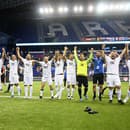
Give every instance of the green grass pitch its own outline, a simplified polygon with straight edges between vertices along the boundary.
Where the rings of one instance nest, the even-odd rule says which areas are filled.
[[[89,91],[88,93],[89,99],[82,102],[79,102],[78,92],[76,87],[75,95],[75,99],[73,100],[67,100],[66,97],[66,90],[64,90],[62,100],[41,99],[32,99],[12,98],[14,99],[9,98],[5,98],[1,97],[0,100],[0,130],[129,130],[130,128],[130,101],[124,105],[120,105],[117,103],[117,99],[115,96],[113,103],[111,104],[108,103],[108,91],[105,92],[102,103],[98,101],[98,98],[96,101],[92,101],[92,84],[90,81],[89,86]],[[100,113],[93,115],[91,115],[83,111],[86,106],[89,106],[94,110],[98,111]],[[34,91],[33,96],[39,96],[40,82],[34,82]],[[122,94],[123,98],[125,97],[127,90],[128,83],[122,83]],[[45,95],[43,96],[47,97],[50,96],[49,88],[46,85],[45,91]],[[0,96],[6,96],[9,94],[5,94],[2,92],[0,92]],[[23,83],[21,83],[22,89],[22,95],[23,93]],[[4,86],[4,90],[6,89]]]

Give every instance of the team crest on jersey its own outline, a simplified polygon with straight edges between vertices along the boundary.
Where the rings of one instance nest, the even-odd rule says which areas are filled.
[[[45,68],[45,69],[49,67],[47,65],[43,67]]]
[[[55,64],[58,66],[61,64],[59,63]]]
[[[25,65],[29,67],[29,64],[25,63],[27,64]]]
[[[111,61],[110,64],[115,64],[115,62],[113,61]]]
[[[84,64],[81,64],[81,66],[84,66]]]
[[[73,65],[73,63],[71,62],[69,62],[69,65]]]
[[[15,63],[11,63],[12,67]]]

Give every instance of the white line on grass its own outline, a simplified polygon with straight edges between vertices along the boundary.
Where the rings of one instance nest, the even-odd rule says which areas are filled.
[[[25,96],[15,96],[12,98],[17,98],[26,99]],[[39,99],[39,97],[37,96],[32,96],[32,98],[28,97],[27,99]],[[0,98],[11,98],[11,96],[0,96]],[[50,99],[50,97],[42,97],[45,99]]]

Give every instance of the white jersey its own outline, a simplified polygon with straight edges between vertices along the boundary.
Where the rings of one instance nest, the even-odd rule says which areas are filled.
[[[44,61],[42,62],[40,62],[40,63],[42,67],[42,76],[45,78],[47,78],[51,76],[51,63],[53,62],[49,61],[47,62],[49,63],[45,63]]]
[[[71,60],[67,59],[66,64],[67,62],[67,74],[76,74],[76,65],[75,60]]]
[[[2,64],[3,66],[3,61],[4,60],[0,59],[0,72],[1,74]]]
[[[55,75],[63,74],[64,72],[63,73],[64,61],[62,60],[58,61],[56,61],[55,64]]]
[[[106,63],[107,67],[107,74],[118,75],[119,75],[119,64],[121,59],[120,56],[115,59],[111,59],[111,57],[107,56],[105,56]]]
[[[33,76],[33,69],[32,60],[22,59],[22,60],[24,64],[24,76]]]
[[[130,75],[130,60],[129,60],[126,62],[128,67],[129,73],[129,77]]]
[[[10,76],[17,75],[18,75],[18,61],[16,59],[15,61],[9,60],[10,71],[9,69]]]

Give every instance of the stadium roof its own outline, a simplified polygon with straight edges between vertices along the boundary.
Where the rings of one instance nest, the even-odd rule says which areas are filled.
[[[20,19],[18,18],[37,19],[43,19],[47,17],[67,17],[65,16],[73,17],[78,16],[82,17],[91,16],[95,16],[97,15],[97,11],[96,9],[99,3],[104,3],[104,1],[107,5],[107,2],[112,3],[115,5],[115,3],[124,2],[130,2],[129,0],[0,0],[0,17],[6,18],[8,17],[15,18]],[[44,15],[44,18],[42,15],[38,14],[38,9],[43,6],[44,7],[52,6],[51,7],[55,9],[56,11],[52,14],[54,15],[49,15],[48,13],[48,9],[45,9],[45,10],[47,13],[47,15]],[[116,14],[117,15],[115,16],[124,14],[129,15],[130,13],[130,9],[129,12],[124,12],[125,7],[122,7],[122,11],[121,9],[119,13],[118,11],[116,12],[115,10],[115,13],[113,11],[112,11],[108,13],[105,12],[105,15],[112,15]],[[83,5],[85,9],[82,11],[83,10],[81,6],[79,6],[79,13],[73,10],[73,9],[75,5]],[[93,5],[93,7],[91,7],[90,6],[90,11],[94,8],[95,10],[94,12],[88,12],[86,11],[89,5]],[[64,15],[66,14],[61,15],[62,14],[64,10],[66,10],[66,12],[68,11],[68,14]],[[56,8],[57,9],[60,6],[62,6],[57,12]],[[61,13],[59,16],[58,11]],[[66,8],[64,9],[63,4],[65,7]],[[40,10],[43,12],[44,8],[43,10]],[[69,11],[67,10],[69,9]]]
[[[102,2],[106,1],[110,1],[109,2],[111,1],[114,2],[114,1],[118,2],[119,1],[124,1],[122,2],[126,1],[130,1],[128,0],[0,0],[0,9],[13,8],[23,5],[34,3],[55,3],[55,4],[60,2],[63,3],[61,2],[65,3],[69,3],[82,2],[95,2],[104,1]]]

